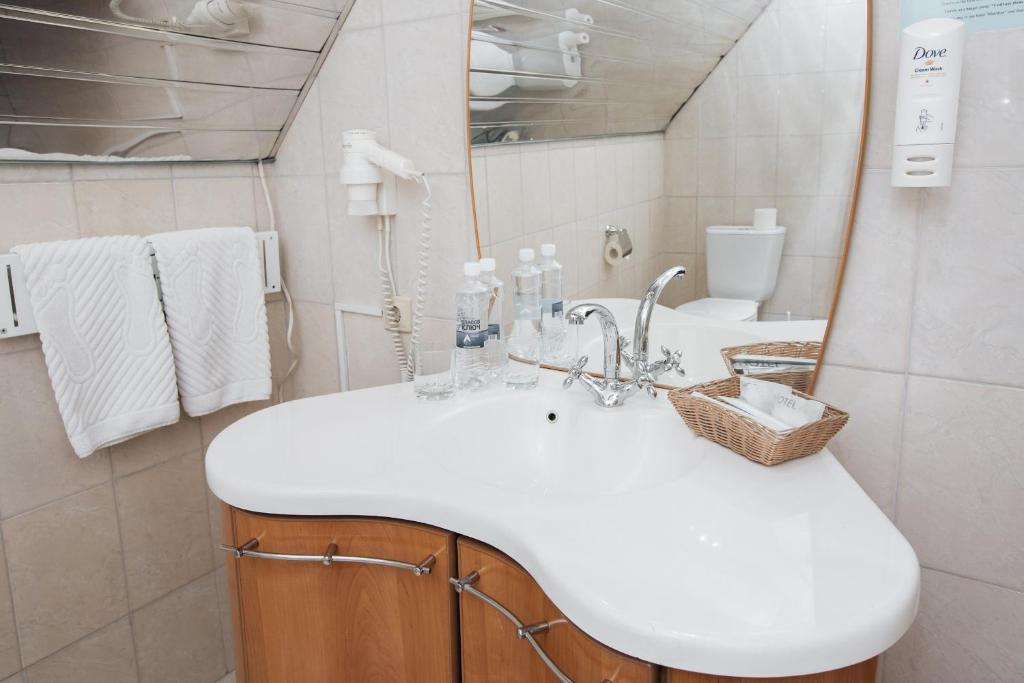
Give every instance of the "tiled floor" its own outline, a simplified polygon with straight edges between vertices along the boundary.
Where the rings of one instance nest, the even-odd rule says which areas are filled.
[[[235,683],[235,673],[231,672],[226,676],[218,681],[218,683]]]

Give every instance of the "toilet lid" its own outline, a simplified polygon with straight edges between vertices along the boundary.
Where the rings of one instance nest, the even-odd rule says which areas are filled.
[[[677,311],[691,315],[729,321],[740,321],[757,320],[758,303],[753,301],[719,298],[704,298],[683,304],[676,308]]]

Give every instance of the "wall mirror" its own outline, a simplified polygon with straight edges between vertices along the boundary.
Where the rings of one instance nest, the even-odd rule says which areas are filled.
[[[519,248],[553,241],[565,275],[563,294],[567,302],[599,301],[613,310],[623,336],[631,338],[637,300],[655,277],[670,265],[684,265],[688,275],[666,287],[655,315],[650,344],[679,357],[679,366],[657,378],[661,384],[681,386],[728,376],[730,368],[721,350],[748,346],[747,355],[799,355],[811,385],[841,280],[859,181],[865,123],[871,0],[725,0],[475,0],[469,38],[468,104],[474,196],[481,252],[498,260],[500,277],[507,283]],[[563,359],[545,359],[560,368],[580,354],[590,356],[589,370],[600,371],[601,342],[597,324],[587,324]]]
[[[273,158],[354,0],[18,0],[0,4],[0,161],[114,161],[234,161]]]

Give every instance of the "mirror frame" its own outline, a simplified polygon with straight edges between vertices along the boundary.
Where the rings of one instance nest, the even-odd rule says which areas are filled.
[[[809,384],[808,393],[813,393],[827,354],[829,341],[833,331],[835,317],[839,304],[851,247],[856,215],[859,202],[865,161],[872,92],[873,34],[874,0],[865,0],[865,44],[864,89],[859,142],[848,208],[841,241],[842,251],[838,260],[831,301],[822,342],[822,350]],[[471,207],[476,254],[478,259],[482,257],[474,179],[472,132],[470,126],[470,54],[475,4],[473,0],[468,0],[469,7],[465,57],[466,61],[465,83],[466,147],[468,174],[468,188]],[[565,368],[542,363],[541,368],[567,372]],[[657,388],[671,390],[679,387],[658,383]],[[529,141],[514,144],[529,145]]]

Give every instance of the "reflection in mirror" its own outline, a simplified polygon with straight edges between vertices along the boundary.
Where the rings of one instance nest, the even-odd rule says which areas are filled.
[[[0,161],[206,161],[248,160],[272,158],[354,0],[20,0],[0,5],[0,49],[4,55],[0,69]]]
[[[568,302],[595,301],[609,307],[630,344],[638,300],[649,282],[670,265],[684,265],[688,275],[666,287],[653,316],[649,342],[652,357],[662,357],[661,347],[681,360],[657,379],[664,384],[685,385],[722,378],[732,372],[807,372],[820,352],[845,254],[845,233],[853,207],[860,160],[865,92],[868,0],[795,3],[773,0],[763,7],[741,2],[715,3],[693,31],[694,14],[678,21],[653,21],[653,17],[695,6],[692,2],[523,0],[511,3],[477,0],[471,38],[471,125],[474,190],[482,251],[498,260],[500,276],[507,281],[519,247],[554,242],[565,271],[563,296]],[[633,74],[607,84],[610,69],[638,65],[638,46],[621,35],[637,36],[640,24],[650,31],[644,59],[657,61],[656,87],[641,97],[639,85],[653,80]],[[595,325],[579,329],[578,354],[591,358],[586,370],[600,372],[601,340]],[[701,54],[710,60],[656,58],[667,44],[675,56]],[[583,126],[600,92],[600,124]],[[678,102],[658,125],[656,102]],[[563,41],[565,30],[588,34],[588,40]],[[708,38],[726,26],[733,31],[731,40]],[[525,78],[528,70],[549,87],[540,89]],[[609,125],[634,118],[644,120],[639,127]],[[558,42],[544,48],[544,60],[534,53],[546,39]],[[732,22],[706,23],[724,13],[733,16]],[[618,87],[631,79],[638,89]]]

